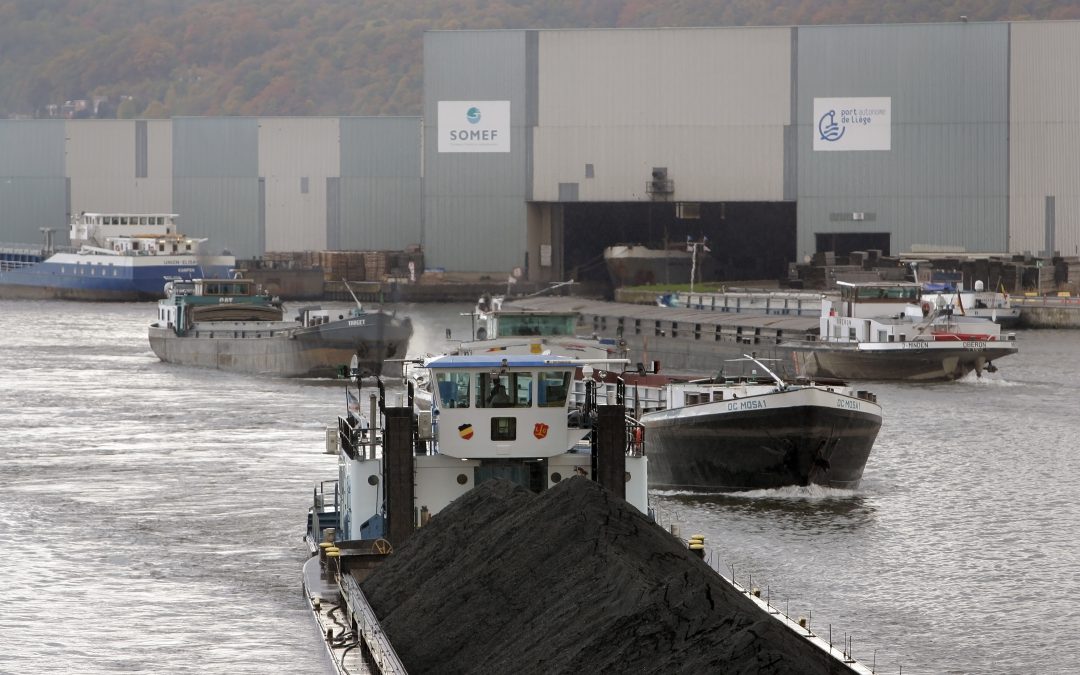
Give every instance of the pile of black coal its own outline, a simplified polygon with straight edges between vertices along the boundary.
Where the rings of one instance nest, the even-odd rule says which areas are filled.
[[[846,668],[768,616],[725,582],[682,544],[631,506],[588,479],[574,477],[539,495],[505,481],[487,481],[449,505],[388,558],[361,586],[410,673],[809,673],[842,673]]]

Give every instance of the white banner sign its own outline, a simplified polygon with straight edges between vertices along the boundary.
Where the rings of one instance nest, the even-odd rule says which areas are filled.
[[[867,151],[891,149],[891,97],[868,97],[864,98],[814,98],[814,132],[813,150],[818,151]]]
[[[438,101],[438,153],[464,152],[510,152],[510,101]]]

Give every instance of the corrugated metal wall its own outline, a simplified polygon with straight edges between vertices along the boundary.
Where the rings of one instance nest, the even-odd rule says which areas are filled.
[[[62,244],[71,207],[81,210],[162,210],[179,212],[183,229],[244,257],[270,248],[400,248],[423,240],[428,265],[501,274],[525,263],[527,204],[560,200],[613,201],[641,199],[652,166],[667,166],[680,201],[798,201],[798,254],[813,252],[817,232],[889,232],[893,253],[921,244],[982,250],[1039,251],[1045,247],[1047,196],[1055,199],[1054,247],[1065,255],[1080,253],[1080,78],[1080,22],[950,24],[773,28],[431,32],[424,35],[424,118],[186,118],[120,121],[0,120],[0,241],[37,243],[43,226],[54,227]],[[891,97],[891,149],[887,151],[813,152],[814,97]],[[438,153],[438,101],[510,101],[511,146],[508,153]],[[863,222],[844,218],[860,211]]]
[[[339,120],[335,118],[259,118],[258,123],[258,175],[265,180],[265,248],[269,251],[290,251],[321,250],[326,249],[327,179],[338,175],[340,165]]]
[[[420,117],[349,117],[341,119],[340,209],[340,221],[338,234],[339,248],[358,250],[401,250],[410,245],[422,243],[423,196],[421,136],[423,123]]]
[[[74,212],[170,212],[172,208],[171,122],[167,120],[71,120],[66,122],[66,172],[71,181],[71,203]]]
[[[598,30],[544,31],[540,33],[538,119],[535,137],[533,200],[559,201],[559,184],[577,183],[580,201],[648,201],[645,189],[653,167],[666,167],[675,186],[675,201],[778,201],[783,199],[784,128],[791,123],[791,30],[787,28],[732,28],[722,29]],[[593,177],[586,176],[586,164],[593,166]]]
[[[972,250],[1004,251],[1007,247],[1008,153],[1008,24],[955,24],[927,25],[799,27],[797,35],[798,147],[798,249],[800,256],[814,252],[814,234],[820,232],[892,232],[891,252],[906,251],[916,244],[962,246]],[[815,130],[814,97],[887,97],[892,99],[892,134],[890,151],[814,152],[812,143]],[[836,219],[856,212],[865,213],[866,221]]]
[[[527,88],[527,41],[535,45],[536,33],[527,31],[466,31],[462,32],[427,32],[424,37],[424,240],[426,265],[454,270],[482,271],[503,274],[525,263],[527,172],[532,164],[526,130]],[[439,153],[437,139],[438,101],[510,101],[511,143],[509,153]]]
[[[1034,22],[1011,24],[1010,103],[1010,225],[1012,250],[1038,252],[1045,249],[1046,223],[1046,197],[1053,196],[1055,207],[1054,248],[1063,255],[1080,256],[1080,22]]]
[[[209,250],[216,252],[228,250],[238,257],[258,256],[265,251],[264,223],[260,222],[262,210],[258,154],[259,131],[257,118],[197,118],[179,117],[173,119],[174,211],[179,214],[181,229],[187,234],[210,237]]]
[[[0,243],[41,245],[43,237],[40,227],[55,228],[54,243],[65,244],[68,238],[68,199],[64,165],[64,122],[60,120],[0,120]]]

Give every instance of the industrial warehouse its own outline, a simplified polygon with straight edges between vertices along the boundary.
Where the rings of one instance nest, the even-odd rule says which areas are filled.
[[[71,216],[82,211],[178,213],[184,231],[242,258],[306,251],[420,251],[423,269],[543,282],[603,275],[603,249],[623,241],[663,246],[706,241],[716,279],[777,279],[816,254],[874,250],[886,255],[920,251],[1075,256],[1080,252],[1080,87],[1073,65],[1080,62],[1080,21],[942,24],[582,30],[431,31],[425,35],[422,117],[178,117],[162,120],[0,120],[0,242],[41,243],[45,228],[62,235]]]

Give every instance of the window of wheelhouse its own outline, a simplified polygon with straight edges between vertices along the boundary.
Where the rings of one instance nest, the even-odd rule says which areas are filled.
[[[467,372],[441,371],[435,374],[437,393],[440,406],[444,408],[469,408],[469,395],[471,374]]]
[[[203,294],[217,296],[243,296],[250,295],[250,282],[243,280],[227,280],[229,281],[211,282],[213,283],[204,282],[203,290]]]
[[[533,374],[529,372],[493,372],[477,374],[476,406],[482,408],[503,408],[508,407],[523,408],[532,407],[532,388]]]
[[[555,372],[547,371],[538,374],[537,393],[539,407],[564,407],[567,398],[571,376],[571,372]]]

